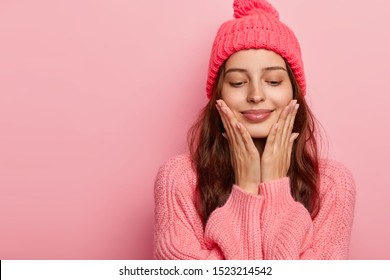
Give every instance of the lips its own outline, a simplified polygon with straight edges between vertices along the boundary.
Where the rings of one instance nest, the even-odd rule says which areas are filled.
[[[241,112],[242,114],[248,121],[257,123],[260,122],[264,121],[272,114],[273,110],[263,109],[259,109],[257,110],[248,110]]]

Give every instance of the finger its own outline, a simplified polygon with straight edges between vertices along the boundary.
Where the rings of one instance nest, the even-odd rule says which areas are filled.
[[[235,116],[233,112],[230,109],[222,100],[217,100],[218,103],[222,112],[222,117],[224,121],[224,126],[227,133],[227,135],[233,145],[237,145],[241,147],[245,146],[244,145],[241,134],[237,126],[238,121]]]
[[[291,113],[291,117],[289,127],[290,131],[291,129],[291,132],[294,126],[295,118],[300,105],[299,104],[295,104],[293,108]]]
[[[231,140],[235,140],[236,136],[235,137],[236,132],[234,131],[238,128],[235,127],[236,123],[234,119],[230,116],[230,109],[221,101],[223,100],[219,100],[219,104],[225,129],[227,133],[227,135]]]
[[[225,109],[226,115],[235,133],[235,139],[240,147],[244,146],[245,147],[247,151],[253,151],[253,149],[256,149],[255,144],[254,146],[253,140],[245,126],[239,122],[235,115],[226,104],[222,101],[221,103],[224,109]]]
[[[225,130],[226,131],[222,133],[222,135],[228,142],[229,147],[230,151],[230,160],[232,165],[234,166],[236,165],[235,161],[235,157],[233,156],[235,147],[235,141],[233,136],[232,135],[231,127],[230,126],[226,116],[225,112],[222,111],[220,104],[216,103],[218,104],[216,106],[222,121]]]
[[[283,110],[279,117],[278,122],[278,130],[275,139],[275,144],[280,145],[281,145],[283,138],[283,133],[286,121],[287,118],[290,112],[290,107],[292,100]]]
[[[295,108],[297,100],[292,100],[292,101],[289,106],[289,112],[285,121],[283,129],[282,138],[281,143],[282,143],[287,146],[289,142],[290,137],[292,132],[293,124],[296,111]]]
[[[291,156],[293,145],[296,139],[298,138],[299,134],[300,133],[293,133],[290,138],[289,140],[288,149],[288,167],[290,166]]]
[[[270,147],[274,144],[278,129],[279,124],[277,123],[275,123],[271,128],[268,136],[266,141],[265,148],[266,149],[268,148],[266,147]]]
[[[291,136],[293,132],[294,124],[297,113],[299,106],[299,104],[295,104],[292,110],[291,115],[291,116],[288,129],[288,135]]]
[[[222,109],[221,104],[217,101],[216,107],[218,111],[222,122],[225,130],[225,132],[223,136],[228,140],[231,138],[228,136],[232,134],[230,125],[229,124],[226,114]]]
[[[252,138],[247,129],[242,124],[238,122],[237,125],[238,131],[240,132],[242,139],[242,140],[245,145],[246,150],[250,152],[252,152],[255,150],[257,151]]]

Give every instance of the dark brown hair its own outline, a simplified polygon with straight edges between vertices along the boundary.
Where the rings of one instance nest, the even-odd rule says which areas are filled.
[[[201,112],[197,120],[188,132],[188,143],[194,168],[197,174],[198,207],[198,211],[202,218],[203,225],[205,225],[210,215],[215,209],[224,205],[228,198],[235,180],[233,168],[230,161],[230,154],[228,141],[222,135],[224,128],[218,112],[215,105],[217,100],[221,97],[221,93],[225,68],[225,62],[220,68],[214,86],[211,98],[208,103]],[[316,121],[287,62],[286,63],[288,72],[293,88],[293,99],[297,99],[297,102],[300,106],[295,119],[293,131],[299,132],[299,136],[295,141],[292,151],[290,168],[287,175],[290,179],[291,193],[294,199],[302,204],[306,207],[313,217],[318,210],[319,201],[317,188],[318,182],[318,148],[316,138]]]

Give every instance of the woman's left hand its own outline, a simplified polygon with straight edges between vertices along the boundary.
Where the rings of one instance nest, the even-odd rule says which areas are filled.
[[[293,133],[292,131],[295,118],[299,106],[296,100],[292,100],[283,110],[277,123],[273,125],[267,138],[264,150],[261,159],[261,181],[265,182],[286,177],[290,166],[292,147],[295,139],[298,137],[299,133]]]

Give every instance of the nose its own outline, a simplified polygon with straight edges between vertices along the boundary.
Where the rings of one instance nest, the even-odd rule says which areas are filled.
[[[248,94],[248,102],[254,103],[258,103],[265,100],[265,95],[261,88],[259,86],[255,86],[255,85],[250,88],[250,92]]]

